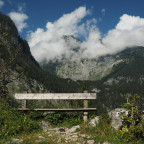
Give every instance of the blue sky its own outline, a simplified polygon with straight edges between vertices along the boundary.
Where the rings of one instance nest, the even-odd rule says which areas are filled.
[[[118,22],[120,17],[124,14],[127,14],[137,16],[144,17],[143,7],[144,5],[144,1],[142,0],[0,0],[4,2],[4,4],[0,10],[5,14],[7,14],[11,12],[12,11],[18,12],[18,8],[21,7],[23,8],[23,13],[25,13],[28,17],[28,18],[25,22],[27,23],[27,27],[23,29],[23,31],[19,34],[24,38],[26,38],[26,32],[32,30],[36,30],[37,27],[42,27],[43,29],[48,21],[49,21],[53,22],[59,18],[64,14],[65,14],[69,13],[73,11],[77,8],[81,6],[86,6],[86,8],[91,10],[91,15],[86,16],[83,20],[87,19],[96,18],[97,20],[102,19],[97,24],[98,27],[103,34],[104,34],[109,30],[115,27],[115,26]],[[102,9],[105,10],[105,14],[102,14]]]
[[[144,0],[0,0],[0,11],[5,14],[11,17],[15,23],[18,29],[20,36],[28,41],[32,53],[36,60],[40,62],[44,60],[50,60],[56,57],[61,57],[64,53],[67,57],[74,56],[74,60],[82,56],[81,58],[86,58],[88,57],[93,58],[108,54],[113,54],[123,50],[127,47],[140,46],[144,46]],[[71,51],[71,48],[77,46],[77,44],[72,44],[67,48],[62,38],[63,35],[73,35],[79,38],[84,42],[80,45],[80,49],[79,56]]]

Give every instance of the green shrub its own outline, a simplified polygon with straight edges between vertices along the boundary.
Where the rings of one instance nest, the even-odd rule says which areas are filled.
[[[50,113],[52,114],[49,114],[43,119],[49,121],[51,124],[56,125],[57,125],[57,124],[62,122],[62,115],[60,114],[56,114]]]
[[[40,128],[40,127],[37,122],[36,122],[32,120],[26,115],[16,111],[17,110],[15,110],[10,106],[8,104],[5,100],[1,100],[0,103],[0,138],[4,138],[6,137],[13,136],[23,133],[27,133],[37,130],[41,129]]]
[[[64,120],[63,125],[69,127],[70,127],[81,124],[83,121],[82,116],[76,115],[74,116],[69,116],[71,117],[67,116],[65,117]]]
[[[122,105],[129,110],[129,114],[127,115],[126,115],[122,113],[121,116],[121,117],[123,121],[124,128],[119,132],[120,134],[120,136],[123,142],[129,142],[135,140],[144,139],[144,134],[143,130],[144,130],[142,126],[140,126],[144,124],[143,123],[138,109],[138,105],[137,103],[139,98],[141,97],[136,94],[134,95],[129,94],[125,94],[127,102]]]
[[[62,113],[54,113],[56,114],[51,113],[53,114],[49,114],[43,119],[48,121],[53,125],[58,125],[65,126],[69,127],[74,126],[79,124],[83,121],[81,116],[75,115],[71,115],[73,114],[69,115],[65,113],[60,114]]]
[[[143,136],[143,132],[141,128],[137,126],[132,126],[128,129],[126,125],[121,131],[120,129],[120,133],[121,139],[123,142],[128,142],[135,141],[139,139],[142,139]]]

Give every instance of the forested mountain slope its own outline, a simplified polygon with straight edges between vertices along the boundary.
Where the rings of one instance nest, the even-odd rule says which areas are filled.
[[[5,61],[5,62],[9,61],[9,58],[15,58],[15,59],[12,64],[12,76],[16,78],[19,74],[23,73],[19,78],[9,85],[10,90],[13,91],[17,92],[21,91],[36,92],[47,92],[45,91],[54,92],[72,92],[77,91],[78,87],[79,84],[69,79],[63,79],[59,78],[56,76],[44,71],[39,65],[31,54],[29,45],[28,45],[27,41],[22,39],[19,35],[16,27],[12,20],[7,16],[0,13],[0,47],[1,59]]]
[[[22,73],[20,77],[13,82],[8,85],[10,91],[14,93],[15,92],[21,92],[25,91],[30,92],[81,92],[85,89],[87,89],[91,92],[97,92],[98,97],[96,101],[92,101],[90,105],[92,106],[95,105],[99,111],[108,110],[120,106],[124,100],[121,96],[127,93],[138,93],[141,97],[140,105],[143,107],[144,97],[144,89],[143,91],[144,83],[144,48],[142,47],[137,47],[129,48],[115,55],[109,55],[101,57],[95,60],[86,60],[81,63],[81,66],[85,65],[87,62],[88,70],[92,68],[94,69],[87,75],[84,73],[88,80],[84,81],[78,80],[79,77],[77,77],[77,80],[73,81],[69,78],[63,79],[64,78],[59,78],[53,73],[57,69],[56,66],[64,64],[64,58],[61,62],[56,60],[54,64],[52,60],[49,64],[47,71],[44,71],[39,65],[32,55],[31,56],[30,48],[26,40],[23,40],[19,35],[15,26],[13,22],[9,17],[4,15],[0,12],[0,60],[4,60],[5,62],[9,60],[9,58],[17,58],[13,61],[11,71],[14,79]],[[72,67],[71,68],[67,67],[66,72],[71,71]],[[77,52],[79,48],[78,47],[73,51]],[[97,69],[99,69],[99,73],[97,73]],[[79,43],[81,41],[75,40]],[[2,71],[2,64],[0,67]],[[99,74],[104,74],[100,76]],[[74,39],[76,38],[70,37]]]
[[[144,88],[143,90],[144,84],[144,66],[143,68],[144,62],[144,47],[135,47],[133,48],[129,48],[125,50],[118,54],[117,53],[117,57],[123,61],[118,64],[113,66],[112,72],[108,75],[104,77],[100,80],[96,82],[91,82],[89,81],[87,85],[91,85],[91,89],[95,87],[96,88],[92,90],[97,90],[98,92],[98,98],[96,102],[99,107],[99,109],[102,109],[102,107],[106,110],[112,109],[120,106],[124,101],[124,96],[126,93],[139,94],[141,97],[141,99],[139,103],[139,105],[143,110],[144,106],[143,104],[144,102]]]

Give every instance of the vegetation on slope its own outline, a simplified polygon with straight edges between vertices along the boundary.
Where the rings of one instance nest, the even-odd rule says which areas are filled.
[[[18,73],[24,71],[23,76],[28,81],[29,79],[33,79],[35,80],[42,85],[46,91],[53,92],[76,92],[79,86],[79,83],[73,82],[72,80],[68,79],[63,79],[59,78],[54,75],[44,71],[44,70],[41,69],[39,65],[35,60],[31,54],[29,46],[26,40],[24,40],[19,36],[16,28],[13,22],[9,17],[4,15],[1,12],[0,15],[0,45],[0,51],[2,59],[5,60],[11,57],[15,57],[14,56],[18,47],[21,47],[21,50],[19,54],[16,58],[13,64],[12,69]],[[21,89],[21,91],[27,91],[27,89]],[[39,90],[40,89],[37,89],[37,93]]]
[[[5,138],[7,138],[5,139],[12,137],[10,136],[15,136],[21,134],[27,134],[33,131],[37,131],[40,130],[40,127],[36,121],[32,120],[27,116],[29,115],[24,115],[26,114],[18,112],[12,107],[11,107],[7,101],[3,99],[1,99],[0,102],[0,139]]]
[[[97,105],[99,112],[117,107],[125,100],[119,97],[127,92],[137,93],[141,95],[144,95],[143,89],[144,85],[143,80],[144,73],[143,68],[143,48],[138,48],[137,51],[131,50],[130,53],[126,51],[126,52],[120,56],[124,57],[125,61],[119,64],[113,68],[113,72],[109,75],[101,80],[96,82],[86,81],[83,85],[81,81],[75,82],[69,79],[64,80],[57,77],[49,73],[44,72],[32,56],[30,52],[30,49],[26,41],[19,37],[15,26],[9,17],[5,16],[0,13],[0,23],[1,21],[0,30],[0,75],[0,135],[0,139],[7,138],[9,139],[12,136],[19,136],[22,134],[30,133],[34,131],[38,131],[40,128],[37,121],[32,120],[29,116],[22,113],[18,112],[12,107],[13,103],[10,98],[10,94],[7,87],[8,83],[11,83],[13,78],[15,79],[15,72],[19,74],[23,73],[22,77],[24,78],[24,75],[28,80],[35,79],[40,83],[44,85],[45,89],[51,92],[74,92],[81,91],[88,86],[89,91],[96,87],[100,92],[97,100],[90,103],[90,105]],[[110,121],[107,117],[103,116],[100,121],[98,125],[94,128],[88,127],[83,127],[80,133],[87,133],[97,142],[101,142],[108,141],[112,143],[121,143],[125,142],[134,143],[143,143],[143,136],[144,124],[140,122],[138,125],[133,125],[129,127],[126,125],[125,129],[120,133],[111,128]],[[67,118],[63,115],[59,114],[60,115],[47,115],[44,119],[52,122],[57,126],[60,121],[60,125],[72,126],[72,125],[81,123],[81,117]],[[131,119],[127,118],[125,119],[133,122],[135,117],[131,117]],[[17,52],[20,46],[22,52]],[[39,88],[34,91],[39,93]],[[143,101],[143,96],[141,100],[141,105]],[[10,66],[6,67],[10,62]],[[82,85],[80,89],[79,86],[82,84]],[[138,68],[141,67],[141,69]]]

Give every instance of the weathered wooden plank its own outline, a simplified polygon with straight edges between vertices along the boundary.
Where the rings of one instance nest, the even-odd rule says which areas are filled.
[[[88,112],[86,111],[84,111],[83,117],[84,123],[87,123],[88,117]],[[84,109],[87,109],[88,107],[88,100],[84,100]]]
[[[26,107],[26,100],[22,100],[22,108],[25,109]]]
[[[96,93],[16,93],[14,97],[16,98],[14,99],[25,100],[23,99],[28,100],[69,100],[80,99],[78,100],[83,99],[96,99]]]
[[[74,109],[75,108],[71,109],[73,108],[69,109],[47,109],[49,108],[43,109],[33,109],[25,108],[27,109],[19,108],[16,110],[25,111],[30,111],[34,110],[35,111],[96,111],[96,108],[76,108]]]

